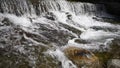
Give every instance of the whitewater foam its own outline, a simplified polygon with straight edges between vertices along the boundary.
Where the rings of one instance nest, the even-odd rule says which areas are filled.
[[[57,31],[57,32],[64,31],[67,33],[68,33],[75,37],[74,38],[70,38],[67,44],[63,46],[62,45],[58,47],[54,46],[52,47],[56,47],[55,49],[51,49],[47,50],[46,54],[48,54],[62,63],[62,68],[76,68],[78,67],[71,62],[64,54],[62,50],[63,49],[66,47],[71,46],[73,46],[89,50],[96,50],[100,51],[101,50],[106,51],[103,49],[109,48],[107,49],[111,48],[109,46],[115,38],[120,38],[120,25],[116,24],[111,24],[107,22],[98,21],[95,19],[93,18],[96,17],[97,19],[97,15],[102,15],[107,17],[104,9],[103,6],[100,8],[103,8],[103,10],[98,10],[98,6],[99,7],[101,6],[97,4],[85,3],[79,3],[73,2],[73,3],[66,1],[54,0],[56,1],[42,1],[38,3],[37,7],[34,5],[30,4],[32,3],[27,3],[27,1],[21,0],[16,1],[12,0],[9,3],[11,6],[7,5],[8,2],[2,1],[0,4],[1,7],[2,5],[2,9],[0,6],[0,10],[3,10],[3,13],[0,13],[0,23],[4,23],[1,21],[5,18],[6,18],[15,25],[17,25],[27,33],[30,33],[31,35],[35,35],[35,38],[29,37],[24,33],[23,35],[24,39],[31,42],[36,45],[39,45],[48,46],[38,41],[37,40],[42,38],[42,42],[43,41],[49,40],[47,39],[50,38],[49,41],[52,41],[51,36],[54,36],[55,35],[50,35],[50,36],[46,35],[44,37],[45,32],[50,30]],[[20,52],[24,54],[29,53],[33,52],[31,51],[28,52],[24,51],[24,46],[17,46],[17,44],[14,48]],[[30,64],[36,65],[36,57],[29,55],[28,57],[30,61]],[[88,42],[90,43],[83,43],[85,44],[80,43],[76,43],[75,40],[76,38],[80,40],[84,40]],[[105,31],[102,29],[107,29],[108,28],[112,29],[116,29],[118,30],[114,32],[110,31]],[[10,26],[2,26],[1,25],[0,30],[4,29],[8,30]],[[100,27],[101,29],[97,30],[93,29],[93,27]],[[13,6],[14,6],[17,5],[16,10],[17,11],[14,11],[15,7],[12,9]],[[51,43],[56,43],[54,41],[58,40],[59,37],[55,38],[56,39]],[[39,29],[43,27],[40,26],[45,26],[46,29]],[[15,3],[15,1],[18,2],[14,5],[11,5],[11,4]],[[61,23],[66,26],[62,26],[60,25]],[[76,34],[79,30],[81,33]],[[32,44],[28,43],[29,46],[32,46]],[[78,30],[75,32],[71,30],[73,30]],[[4,48],[4,46],[0,46],[0,47]],[[36,7],[36,11],[34,8]],[[62,35],[61,33],[60,38]],[[65,39],[67,38],[65,37],[64,37]],[[67,26],[69,27],[64,27]],[[13,3],[11,2],[13,1]],[[47,34],[49,34],[48,32]],[[59,42],[61,42],[60,40]],[[20,1],[20,4],[19,2]],[[46,37],[47,36],[49,37]]]
[[[59,48],[55,49],[57,50],[49,50],[46,52],[45,53],[50,55],[54,58],[58,58],[56,59],[59,60],[62,64],[62,68],[77,68],[77,66],[72,63],[73,62],[69,60]]]

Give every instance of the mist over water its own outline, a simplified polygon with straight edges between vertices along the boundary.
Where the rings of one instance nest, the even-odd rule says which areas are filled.
[[[33,68],[37,68],[37,63],[39,62],[40,63],[38,55],[38,54],[42,52],[39,50],[43,50],[39,47],[43,47],[47,48],[46,50],[41,53],[43,53],[52,56],[53,58],[58,60],[61,64],[62,68],[77,68],[77,66],[64,55],[63,50],[64,48],[69,46],[73,46],[85,49],[92,51],[106,51],[109,49],[110,45],[114,39],[119,39],[120,37],[120,25],[118,24],[112,24],[108,22],[100,21],[103,19],[100,17],[105,17],[112,18],[112,15],[107,14],[104,5],[88,3],[76,2],[71,2],[63,0],[44,0],[46,1],[41,0],[35,5],[30,2],[31,1],[25,0],[0,0],[0,47],[3,51],[2,55],[7,53],[8,57],[11,53],[16,55],[20,54],[19,58],[20,57],[24,58],[27,63],[28,61],[28,66],[32,67]],[[77,39],[79,40],[83,40],[83,42],[79,43],[74,41]],[[17,66],[17,63],[21,63],[20,61],[16,61],[15,60],[16,64],[12,67],[15,68],[14,66]],[[5,62],[8,63],[10,62]]]

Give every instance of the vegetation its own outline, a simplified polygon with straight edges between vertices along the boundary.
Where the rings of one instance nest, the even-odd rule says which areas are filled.
[[[114,40],[112,46],[111,44],[111,48],[110,51],[106,52],[96,52],[95,54],[99,59],[103,67],[103,68],[107,68],[107,64],[109,60],[114,59],[120,59],[120,53],[119,49],[120,51],[120,47],[119,43],[116,42],[119,40]]]

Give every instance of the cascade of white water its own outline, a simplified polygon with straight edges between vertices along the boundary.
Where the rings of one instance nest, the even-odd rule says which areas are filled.
[[[32,4],[28,1],[26,0],[9,0],[11,1],[7,0],[1,0],[0,3],[0,11],[3,13],[9,13],[18,15],[25,14],[35,14],[35,11]]]
[[[33,64],[33,68],[35,68],[37,61],[38,55],[34,54],[33,55],[34,48],[28,49],[27,49],[27,45],[29,46],[40,45],[47,46],[46,43],[46,42],[50,44],[51,43],[55,43],[55,45],[53,47],[56,47],[54,51],[51,49],[46,52],[47,53],[55,58],[62,63],[62,67],[65,68],[77,68],[63,53],[61,45],[65,45],[63,47],[63,48],[69,46],[74,46],[85,49],[96,50],[101,50],[100,46],[103,45],[103,49],[109,48],[109,45],[114,38],[119,38],[120,36],[120,25],[116,25],[105,22],[98,21],[95,19],[97,15],[101,15],[99,16],[105,15],[105,10],[103,5],[97,4],[88,3],[76,2],[71,2],[64,0],[39,0],[37,4],[32,4],[31,1],[27,0],[0,0],[0,30],[1,32],[0,41],[5,39],[5,41],[7,40],[6,37],[2,37],[2,36],[4,32],[8,35],[11,35],[8,33],[14,34],[15,32],[15,35],[17,31],[12,33],[12,32],[8,31],[11,30],[8,28],[14,29],[15,26],[19,26],[19,29],[24,32],[20,32],[21,35],[16,36],[24,39],[23,40],[21,44],[21,39],[19,43],[13,45],[16,45],[14,46],[10,46],[14,48],[17,47],[18,51],[22,52],[23,51],[27,51],[25,52],[22,53],[26,56],[27,55],[30,60],[29,64]],[[76,43],[75,41],[76,39],[88,41],[88,43]],[[5,44],[4,46],[0,46],[1,47],[5,48]],[[11,24],[8,24],[6,26],[6,22]],[[57,48],[56,45],[60,45],[61,46],[57,46]],[[23,47],[25,47],[26,45],[26,48]]]
[[[2,0],[0,1],[0,5],[1,9],[0,7],[0,12],[6,13],[10,13],[19,15],[24,14],[34,14],[39,13],[39,14],[50,11],[67,11],[75,13],[77,15],[84,14],[95,15],[100,14],[98,15],[104,14],[102,13],[106,10],[104,10],[104,6],[103,5],[88,3],[75,2],[71,2],[63,0],[41,0],[37,1],[40,3],[38,3],[35,5],[34,5],[28,0],[9,0],[11,1],[7,0]]]

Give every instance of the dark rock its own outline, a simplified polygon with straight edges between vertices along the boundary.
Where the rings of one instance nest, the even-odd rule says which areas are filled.
[[[25,54],[18,51],[17,50],[9,51],[8,50],[4,48],[5,49],[0,48],[0,68],[34,68],[32,67],[39,68],[59,68],[59,62],[55,59],[52,58],[52,57],[44,55],[44,53],[43,52],[47,50],[47,48],[40,45],[38,46],[25,46],[25,48],[23,50],[29,53],[25,53]],[[37,59],[38,60],[32,60],[29,58],[31,55],[31,59],[33,57]],[[37,62],[34,64],[35,63],[32,64],[31,62]],[[23,46],[18,45],[21,47]]]
[[[44,17],[46,17],[48,19],[55,21],[56,20],[56,16],[51,12],[47,12]]]
[[[67,40],[71,39],[75,37],[73,35],[68,33],[68,32],[63,31],[51,30],[50,31],[46,31],[41,34],[48,38],[48,41],[55,43],[59,45],[64,45],[69,41]]]
[[[12,24],[8,18],[4,18],[2,21],[3,25],[9,26],[12,25]]]
[[[108,32],[116,32],[120,30],[117,28],[105,27],[101,26],[103,27],[99,26],[91,26],[93,27],[89,27],[95,30],[102,30]]]
[[[120,39],[115,39],[112,41],[110,53],[112,54],[113,58],[120,58]]]
[[[108,13],[119,16],[120,14],[120,3],[105,3],[105,7],[106,7]]]
[[[64,28],[69,30],[70,31],[71,31],[79,36],[79,35],[83,32],[79,30],[66,24],[60,23],[59,22],[60,26],[64,27]]]
[[[78,39],[80,38],[74,40],[76,41],[73,41],[80,44],[84,44],[91,43],[86,41],[87,40]]]
[[[72,15],[68,12],[66,12],[67,18],[70,20],[72,20]]]

